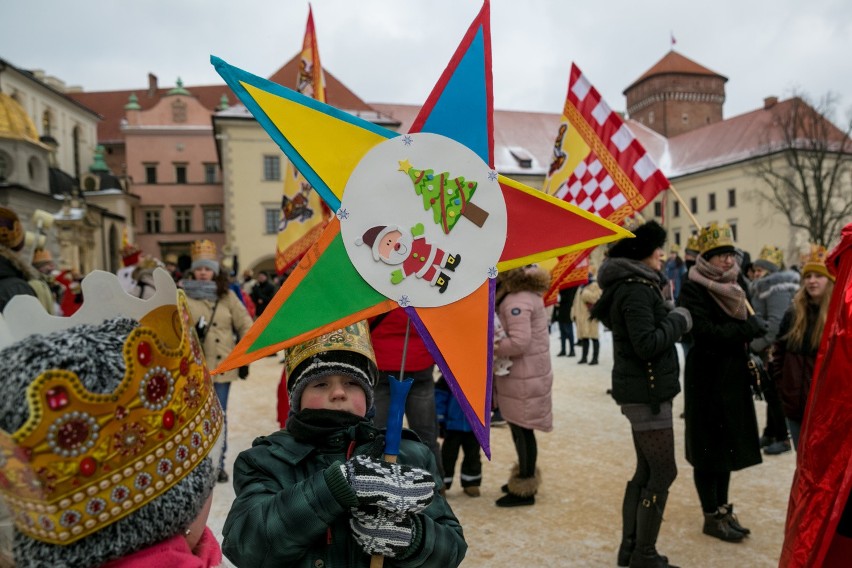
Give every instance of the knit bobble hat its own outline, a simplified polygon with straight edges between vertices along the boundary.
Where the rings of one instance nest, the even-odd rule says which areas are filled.
[[[632,230],[635,236],[634,238],[627,238],[619,240],[609,249],[608,254],[609,258],[625,258],[633,260],[642,260],[649,257],[658,249],[663,247],[665,243],[667,235],[665,229],[656,222],[652,220],[647,222]]]
[[[84,387],[94,394],[106,394],[114,392],[124,377],[126,367],[122,352],[128,335],[140,325],[136,320],[120,317],[94,325],[85,324],[43,335],[33,335],[0,351],[0,374],[3,378],[4,393],[0,400],[0,427],[6,432],[14,432],[25,424],[29,417],[27,389],[33,377],[51,369],[59,368],[75,373]],[[124,517],[81,539],[64,546],[35,540],[15,529],[14,554],[18,566],[57,566],[78,567],[99,566],[111,560],[123,557],[183,533],[197,517],[214,486],[217,471],[209,454],[185,477],[156,499]]]
[[[378,373],[368,325],[362,321],[341,329],[330,332],[304,342],[286,350],[285,355],[288,380],[287,385],[292,413],[301,410],[301,397],[304,390],[312,381],[333,375],[349,376],[358,382],[365,393],[367,410],[372,409],[374,402],[373,390],[377,380]]]
[[[376,382],[377,374],[375,364],[362,354],[346,351],[326,351],[315,355],[299,364],[289,377],[287,382],[291,408],[297,413],[301,408],[301,396],[305,389],[310,383],[319,379],[333,375],[341,375],[350,377],[357,381],[366,394],[366,409],[372,408],[374,403],[374,386]]]

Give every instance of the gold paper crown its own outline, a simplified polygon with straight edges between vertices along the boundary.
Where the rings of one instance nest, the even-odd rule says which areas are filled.
[[[726,246],[734,247],[734,243],[732,231],[730,226],[725,224],[712,223],[702,229],[698,237],[698,251],[702,254],[719,247]]]
[[[331,351],[348,351],[358,353],[366,357],[375,364],[375,356],[370,337],[369,327],[363,320],[356,323],[308,340],[285,350],[286,370],[288,377],[292,375],[293,370],[302,362],[310,357],[322,352]]]
[[[828,255],[827,249],[823,246],[815,244],[811,244],[809,253],[804,256],[803,261],[802,274],[804,275],[810,272],[815,272],[826,276],[833,281],[835,281],[835,277],[829,273],[826,262]]]
[[[622,226],[629,231],[633,232],[635,230],[646,222],[643,216],[638,212],[634,212],[633,216],[625,218],[623,222],[622,221]]]
[[[759,259],[767,261],[780,268],[784,265],[784,256],[783,251],[776,247],[771,245],[764,246],[759,255]]]
[[[693,232],[687,240],[685,247],[685,250],[694,251],[698,252],[699,250],[698,235]]]
[[[0,207],[0,244],[4,245],[15,250],[23,241],[25,236],[23,227],[16,213],[10,209],[4,207]]]
[[[87,278],[83,283],[84,290],[101,292],[98,302],[128,303],[120,313],[136,314],[151,306],[124,343],[125,376],[113,393],[95,394],[87,390],[73,372],[61,369],[47,370],[35,378],[26,390],[30,416],[24,425],[12,434],[0,430],[0,492],[12,511],[19,532],[42,542],[66,545],[98,531],[155,500],[188,475],[211,450],[222,428],[222,414],[182,290],[178,293],[166,271],[156,271],[157,294],[142,307],[131,296],[115,297],[121,288],[113,275],[114,284],[98,288]],[[11,318],[6,310],[5,314],[10,321],[31,309],[15,299]],[[86,319],[86,304],[82,305],[80,318],[62,318],[72,322]],[[31,328],[45,325],[45,317],[35,316]],[[170,292],[177,302],[163,302],[163,296]],[[0,333],[5,340],[15,333]]]
[[[195,241],[191,244],[191,248],[190,252],[192,261],[201,260],[208,260],[217,261],[217,251],[215,243],[209,240],[205,239],[199,241]]]

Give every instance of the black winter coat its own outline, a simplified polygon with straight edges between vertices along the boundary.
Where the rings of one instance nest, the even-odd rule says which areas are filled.
[[[750,324],[727,315],[712,297],[706,287],[688,280],[682,288],[678,304],[689,309],[693,319],[691,334],[695,344],[688,351],[685,363],[685,436],[686,458],[695,468],[718,472],[735,471],[761,463],[758,429],[747,364],[748,342],[755,338],[755,332]]]
[[[604,263],[599,272],[598,281],[604,292],[593,310],[593,316],[599,319],[612,331],[614,358],[612,374],[612,395],[618,404],[633,403],[650,404],[655,413],[659,412],[659,403],[670,400],[680,392],[678,359],[675,343],[686,331],[686,320],[678,314],[673,313],[665,303],[662,294],[662,282],[651,269],[635,260],[613,259]]]

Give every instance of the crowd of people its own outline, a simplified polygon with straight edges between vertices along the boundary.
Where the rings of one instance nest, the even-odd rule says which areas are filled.
[[[14,537],[0,542],[0,560],[23,566],[73,566],[218,566],[223,554],[238,566],[368,566],[376,554],[407,566],[458,566],[467,550],[462,527],[444,496],[454,483],[461,450],[460,485],[464,494],[477,499],[482,481],[481,450],[463,411],[404,311],[398,309],[293,346],[284,352],[279,414],[282,429],[256,439],[251,448],[239,448],[232,472],[236,497],[225,523],[221,547],[206,525],[215,483],[231,481],[225,466],[228,398],[232,381],[248,377],[248,367],[210,376],[272,302],[277,287],[268,274],[244,271],[239,283],[208,240],[192,243],[190,264],[181,271],[176,256],[147,260],[132,244],[123,249],[124,267],[115,281],[131,296],[159,301],[148,314],[117,305],[109,317],[90,317],[78,278],[74,289],[57,284],[55,263],[44,250],[27,261],[19,255],[24,239],[20,221],[13,211],[0,207],[0,312],[15,295],[34,295],[47,313],[65,315],[84,310],[80,325],[15,339],[1,351],[0,372],[9,378],[0,419],[14,446],[3,449],[3,491],[15,522]],[[534,507],[541,482],[536,434],[553,430],[550,324],[558,323],[561,357],[578,357],[577,364],[599,365],[601,325],[612,334],[611,396],[630,425],[637,466],[623,490],[621,541],[612,546],[618,566],[674,567],[656,548],[669,493],[676,476],[673,400],[684,389],[685,456],[690,465],[704,534],[728,542],[742,542],[752,531],[741,524],[730,498],[732,473],[798,447],[803,415],[834,281],[825,264],[826,249],[814,245],[798,269],[785,267],[783,251],[767,245],[752,264],[736,247],[728,225],[708,225],[686,243],[684,260],[672,246],[666,259],[666,229],[653,221],[633,226],[634,237],[609,245],[603,261],[582,286],[563,290],[553,314],[543,302],[551,276],[536,264],[499,273],[495,288],[493,404],[508,424],[517,457],[496,507]],[[390,401],[388,378],[402,372],[414,382],[404,410],[407,421],[396,462],[382,458]],[[766,429],[759,433],[755,394],[766,402]],[[768,380],[759,381],[749,365],[756,357],[766,366]],[[97,395],[115,393],[113,397],[87,399],[80,387]],[[159,266],[173,277],[164,281],[153,272]]]

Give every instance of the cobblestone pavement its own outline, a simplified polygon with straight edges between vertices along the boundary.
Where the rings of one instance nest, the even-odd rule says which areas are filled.
[[[463,567],[511,567],[529,565],[565,567],[613,567],[620,536],[620,510],[624,484],[632,475],[635,464],[629,425],[605,390],[609,387],[612,361],[610,333],[602,334],[600,366],[579,365],[576,358],[554,357],[554,431],[537,435],[543,483],[534,506],[504,510],[494,506],[515,456],[508,427],[494,427],[491,431],[492,461],[484,460],[482,496],[474,499],[462,493],[457,482],[446,497],[463,525],[469,548]],[[682,409],[683,395],[674,399],[675,430],[679,475],[672,487],[658,544],[659,550],[681,568],[748,567],[772,567],[778,565],[789,491],[795,467],[795,453],[764,457],[764,463],[733,474],[730,494],[742,524],[752,529],[752,536],[739,544],[726,543],[701,534],[703,518],[692,480],[692,469],[684,457]],[[239,450],[249,447],[254,437],[276,431],[275,398],[282,365],[272,356],[253,363],[250,379],[232,385],[229,403],[228,471]],[[209,524],[220,541],[222,526],[235,493],[229,483],[217,485]],[[765,403],[756,402],[761,428],[765,417]],[[558,338],[553,335],[551,353],[558,352]]]

